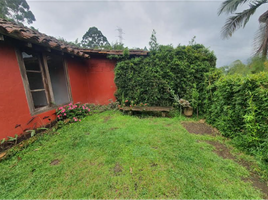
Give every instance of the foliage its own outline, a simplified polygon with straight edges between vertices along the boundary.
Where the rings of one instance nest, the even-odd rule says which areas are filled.
[[[86,104],[79,104],[81,103],[74,104],[70,103],[69,105],[65,105],[65,106],[59,108],[56,113],[57,113],[57,115],[58,121],[75,122],[82,121],[80,120],[89,114],[90,110]]]
[[[72,42],[68,41],[62,37],[60,37],[58,38],[57,39],[62,42],[70,45],[73,46],[80,48],[81,47],[81,43],[78,41],[78,37],[74,42],[70,41]]]
[[[121,55],[108,55],[107,58],[109,59],[111,59],[122,60],[120,61],[128,59],[129,57],[130,56],[128,47],[125,47],[123,50],[123,54]]]
[[[262,73],[250,75],[243,77],[240,75],[236,75],[222,76],[217,80],[209,84],[207,83],[208,89],[207,94],[207,112],[206,110],[207,121],[216,127],[226,136],[234,139],[237,144],[248,152],[259,156],[268,161],[268,117],[268,73],[262,72]]]
[[[248,74],[253,74],[261,72],[268,72],[268,60],[266,59],[264,59],[258,56],[255,56],[248,61],[248,65],[243,63],[239,60],[234,61],[231,65],[227,66],[220,67],[220,68],[225,75],[228,75],[239,74],[243,76],[250,75]]]
[[[156,32],[157,31],[153,30],[149,43],[149,47],[151,47],[149,49],[151,52],[156,51],[158,50],[159,46],[158,42],[157,44]]]
[[[184,108],[191,108],[190,103],[190,102],[184,99],[180,99],[179,102],[180,105]]]
[[[111,45],[106,47],[105,49],[110,50],[123,50],[127,48],[128,47],[125,47],[123,43],[115,42],[116,43],[111,43]]]
[[[180,46],[176,47],[159,45],[159,49],[150,54],[146,57],[138,57],[125,60],[117,63],[115,70],[115,81],[117,88],[116,96],[118,101],[122,103],[123,95],[125,99],[130,99],[136,102],[144,102],[148,103],[152,106],[171,106],[175,103],[174,99],[171,95],[170,90],[171,89],[181,98],[188,99],[192,99],[192,91],[195,83],[199,96],[200,102],[204,101],[206,91],[204,86],[205,74],[206,73],[215,68],[216,62],[216,58],[213,52],[212,52],[200,44],[196,44],[188,46]]]
[[[220,68],[226,76],[227,75],[240,74],[244,76],[245,76],[251,73],[251,72],[250,68],[239,60],[237,60],[235,61],[228,66],[225,66]]]
[[[81,198],[108,199],[231,199],[260,199],[262,194],[249,183],[245,183],[242,179],[249,177],[249,172],[243,167],[229,159],[223,159],[215,154],[213,147],[203,141],[210,140],[224,142],[222,138],[190,134],[185,130],[179,122],[183,120],[190,120],[185,118],[148,118],[140,119],[136,117],[125,116],[118,112],[110,111],[86,117],[81,123],[70,124],[58,130],[58,134],[49,135],[45,134],[32,144],[12,157],[0,162],[0,199],[77,199]],[[19,162],[18,158],[22,158]]]
[[[250,18],[255,12],[258,8],[268,2],[266,1],[268,0],[225,0],[221,5],[221,6],[218,13],[219,15],[223,13],[229,14],[233,14],[238,8],[240,6],[241,6],[246,3],[249,3],[249,8],[244,10],[245,11],[235,13],[234,15],[228,18],[225,24],[222,29],[222,35],[225,39],[227,37],[231,37],[234,32],[238,29],[242,27],[244,28],[245,26],[248,22]],[[259,21],[260,27],[255,39],[256,45],[256,54],[261,53],[263,58],[267,56],[268,42],[267,37],[268,39],[268,12],[266,11],[259,17]]]
[[[148,104],[146,103],[138,102],[132,101],[134,100],[130,100],[126,99],[128,100],[123,101],[125,100],[122,101],[121,105],[118,105],[119,108],[122,107],[126,106],[133,107],[137,106],[142,107],[148,106]]]
[[[81,45],[86,48],[105,48],[105,49],[110,46],[110,44],[107,39],[98,28],[94,27],[90,27],[89,29],[84,35],[81,42]]]
[[[29,24],[31,24],[36,20],[34,15],[33,14],[30,10],[30,8],[26,0],[0,0],[0,18],[8,19],[17,23],[20,24],[26,21]]]

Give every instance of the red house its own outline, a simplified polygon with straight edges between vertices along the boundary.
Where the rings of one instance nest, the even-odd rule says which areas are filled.
[[[50,122],[43,117],[48,116],[52,119],[56,120],[55,109],[63,105],[74,102],[101,104],[108,104],[110,99],[115,100],[114,94],[116,90],[116,86],[114,82],[114,69],[116,64],[115,60],[108,59],[106,55],[120,55],[123,51],[114,51],[82,49],[66,44],[56,39],[26,27],[22,26],[0,19],[0,128],[0,139],[22,133],[22,130],[14,127],[19,124],[25,129],[44,125]],[[136,56],[147,55],[146,51],[130,51],[130,55]]]

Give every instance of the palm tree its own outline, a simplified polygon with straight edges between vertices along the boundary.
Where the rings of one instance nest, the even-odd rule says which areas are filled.
[[[260,6],[266,3],[268,3],[268,0],[225,0],[221,5],[221,6],[218,13],[219,15],[223,13],[232,14],[237,10],[238,6],[239,6],[248,2],[249,2],[249,8],[241,12],[235,14],[227,19],[225,24],[222,29],[222,34],[223,38],[226,38],[231,37],[234,32],[238,29],[242,27],[244,28],[250,18]],[[268,10],[262,14],[259,18],[259,22],[260,26],[255,39],[256,49],[255,53],[258,54],[262,53],[261,54],[265,59],[267,55],[268,45]]]

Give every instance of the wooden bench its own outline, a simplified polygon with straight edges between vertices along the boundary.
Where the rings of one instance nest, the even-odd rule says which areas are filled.
[[[133,114],[133,110],[135,112],[160,112],[162,113],[162,117],[166,117],[166,114],[170,112],[170,111],[174,109],[173,107],[160,107],[156,106],[152,107],[145,106],[143,107],[139,106],[135,106],[131,107],[126,106],[119,109],[124,112],[128,112],[130,116],[131,115]]]

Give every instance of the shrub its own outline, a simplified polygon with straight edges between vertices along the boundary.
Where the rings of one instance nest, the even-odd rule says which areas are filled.
[[[213,83],[207,86],[208,89],[206,113],[207,121],[216,127],[226,136],[232,138],[236,144],[250,153],[261,156],[263,159],[268,161],[268,106],[268,73],[263,72],[258,74],[250,75],[243,77],[239,75],[223,76]]]
[[[194,44],[189,46],[178,46],[176,49],[171,46],[160,46],[146,57],[138,57],[118,62],[115,71],[115,82],[117,86],[117,91],[115,95],[118,101],[120,102],[124,99],[130,99],[136,102],[145,102],[152,106],[172,106],[174,102],[169,90],[171,89],[181,98],[188,99],[188,100],[192,99],[192,90],[196,84],[196,89],[199,95],[199,101],[202,102],[205,98],[205,73],[209,72],[211,69],[215,69],[216,59],[213,52],[210,51],[202,45],[198,44]]]
[[[70,103],[69,105],[65,105],[65,106],[59,108],[56,113],[57,113],[58,122],[59,121],[63,121],[67,120],[69,122],[75,122],[82,121],[80,120],[89,114],[90,110],[86,104],[79,104],[81,103],[74,104]]]

